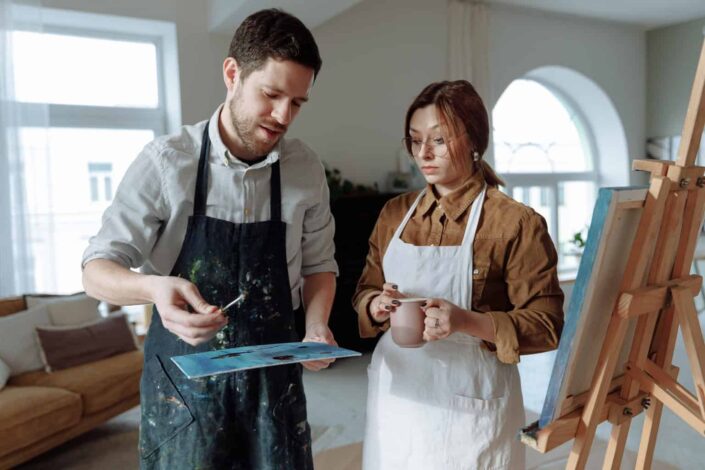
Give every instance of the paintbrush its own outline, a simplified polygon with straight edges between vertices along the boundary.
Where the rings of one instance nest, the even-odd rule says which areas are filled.
[[[224,307],[220,309],[223,313],[227,311],[230,308],[240,302],[244,300],[246,296],[244,292],[243,292],[235,299],[229,303]]]

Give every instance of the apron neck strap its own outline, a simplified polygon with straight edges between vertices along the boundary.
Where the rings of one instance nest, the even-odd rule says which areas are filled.
[[[281,221],[281,194],[280,171],[280,160],[276,160],[271,166],[271,178],[270,183],[271,187],[270,202],[270,208],[271,214],[270,219],[273,221]]]
[[[194,216],[205,216],[208,188],[208,159],[210,147],[210,142],[208,130],[209,126],[209,122],[207,122],[203,133],[198,168],[194,204]]]
[[[409,220],[415,209],[423,197],[426,192],[426,187],[420,193],[410,208],[407,212],[399,225],[395,231],[393,238],[401,238],[401,234],[404,228]]]
[[[205,216],[208,191],[208,176],[210,145],[209,132],[208,133],[209,123],[207,123],[203,133],[198,168],[194,202],[194,216]],[[270,208],[272,221],[281,221],[281,190],[280,161],[278,160],[271,165],[271,181]]]

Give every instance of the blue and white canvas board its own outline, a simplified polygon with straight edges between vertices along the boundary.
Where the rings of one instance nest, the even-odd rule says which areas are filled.
[[[595,206],[586,243],[565,317],[565,322],[538,427],[543,428],[560,417],[571,411],[567,398],[589,391],[609,323],[622,282],[623,276],[643,210],[643,203],[647,194],[647,188],[600,188]],[[627,360],[632,341],[636,322],[632,322],[627,332],[614,377],[622,376],[624,364]]]
[[[360,356],[361,353],[335,346],[314,342],[293,342],[248,346],[217,350],[172,357],[171,359],[188,378],[195,378],[251,369],[324,359]]]

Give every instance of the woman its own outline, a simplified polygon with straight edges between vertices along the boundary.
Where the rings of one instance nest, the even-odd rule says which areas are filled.
[[[525,423],[519,375],[516,365],[520,354],[540,352],[556,348],[563,322],[563,295],[559,287],[556,272],[557,255],[541,216],[497,190],[502,181],[481,157],[488,146],[489,131],[487,111],[471,84],[465,81],[433,83],[425,88],[410,106],[406,116],[404,145],[429,184],[422,192],[404,194],[389,201],[382,210],[371,238],[367,261],[353,301],[358,312],[361,337],[371,337],[387,329],[400,297],[425,297],[425,346],[414,350],[397,346],[386,332],[375,349],[369,369],[369,390],[363,462],[364,469],[439,469],[443,468],[512,469],[524,467],[524,453],[516,435]]]

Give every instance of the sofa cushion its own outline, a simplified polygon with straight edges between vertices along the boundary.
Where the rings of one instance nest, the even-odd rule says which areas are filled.
[[[13,297],[7,298],[8,297],[0,299],[0,317],[16,313],[23,310],[26,310],[27,308],[25,301],[23,297]]]
[[[36,338],[35,326],[51,325],[47,306],[37,306],[33,308],[0,318],[0,357],[10,368],[12,376],[31,371],[43,369],[44,365],[40,355],[40,351]]]
[[[93,298],[89,297],[84,293],[76,293],[78,294],[64,295],[26,294],[24,298],[28,308],[32,308],[40,305],[47,305],[49,308],[49,313],[52,325],[67,326],[77,325],[97,320],[100,316],[98,309],[100,302]]]
[[[6,364],[0,359],[0,390],[2,390],[7,382],[10,376],[11,372],[9,366]]]
[[[0,392],[0,456],[8,454],[16,450],[32,444],[76,424],[80,421],[82,413],[81,399],[79,395],[66,390],[48,387],[18,387],[9,385]]]
[[[61,388],[80,394],[82,398],[84,414],[90,414],[104,409],[123,400],[127,397],[139,393],[139,384],[143,363],[143,355],[141,350],[130,352],[63,370],[48,373],[43,371],[33,372],[10,378],[9,385],[29,385]]]
[[[125,315],[117,315],[78,326],[48,326],[36,328],[43,359],[45,364],[45,370],[49,372],[77,366],[138,349],[135,338]]]

